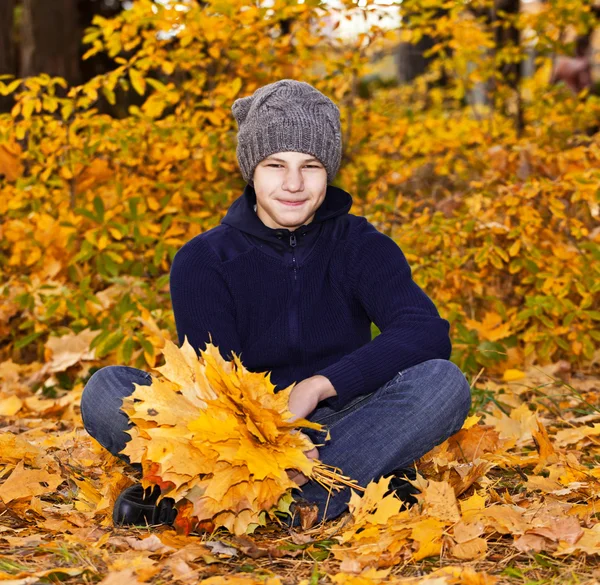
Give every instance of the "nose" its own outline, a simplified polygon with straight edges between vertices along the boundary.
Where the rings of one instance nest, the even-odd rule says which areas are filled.
[[[302,172],[298,170],[292,169],[288,169],[285,174],[284,180],[282,188],[288,191],[293,192],[302,191],[304,187],[303,186],[303,179]]]

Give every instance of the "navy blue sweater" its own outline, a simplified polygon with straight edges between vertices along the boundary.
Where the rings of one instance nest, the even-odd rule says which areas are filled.
[[[353,199],[346,191],[330,185],[313,221],[294,230],[274,229],[264,225],[254,210],[256,192],[247,184],[242,195],[233,202],[219,225],[191,239],[175,255],[170,273],[170,290],[179,343],[183,344],[185,336],[197,352],[205,349],[210,334],[224,359],[231,359],[231,350],[239,355],[244,367],[253,372],[271,372],[270,379],[277,391],[317,374],[328,377],[338,395],[327,400],[330,406],[339,409],[357,396],[375,391],[402,370],[432,358],[450,359],[449,322],[440,317],[432,301],[412,279],[411,270],[400,248],[391,238],[377,230],[366,218],[349,214]],[[371,321],[382,332],[371,341]]]

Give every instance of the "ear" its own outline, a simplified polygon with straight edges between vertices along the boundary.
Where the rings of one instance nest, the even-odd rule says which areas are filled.
[[[244,121],[252,104],[253,100],[253,96],[249,96],[241,98],[236,99],[231,108],[233,114],[236,120],[239,128]]]

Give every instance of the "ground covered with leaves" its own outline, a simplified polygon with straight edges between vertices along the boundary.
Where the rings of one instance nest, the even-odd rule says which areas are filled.
[[[599,574],[600,524],[597,519],[600,470],[596,464],[600,451],[599,377],[572,371],[566,361],[527,371],[507,370],[502,378],[473,380],[473,413],[458,433],[426,455],[418,463],[419,502],[405,510],[395,496],[385,496],[388,479],[371,483],[363,494],[354,493],[348,512],[337,519],[305,530],[284,528],[273,521],[256,529],[252,535],[233,535],[222,527],[214,531],[182,535],[169,526],[114,528],[111,509],[120,491],[140,479],[138,472],[102,448],[83,428],[79,406],[83,382],[53,398],[31,393],[30,387],[48,370],[40,364],[19,365],[7,360],[0,367],[2,430],[0,441],[0,580],[16,584],[100,582],[104,584],[137,583],[277,584],[296,583],[405,584],[593,583]],[[89,368],[84,349],[77,353],[73,342],[46,362],[60,368],[75,364]]]
[[[98,18],[86,33],[87,56],[104,53],[117,67],[77,87],[49,75],[0,80],[0,94],[15,100],[11,113],[0,114],[0,368],[0,581],[7,583],[165,583],[370,584],[596,583],[600,530],[596,515],[600,410],[598,404],[600,240],[598,189],[600,174],[599,93],[548,85],[555,54],[572,52],[575,46],[558,30],[583,33],[598,27],[589,2],[553,0],[514,16],[501,13],[492,0],[465,3],[430,0],[427,12],[405,0],[400,7],[411,15],[401,33],[374,25],[354,39],[335,39],[314,23],[333,16],[325,3],[280,3],[266,8],[241,0],[190,3],[187,11],[162,3],[140,0],[115,19]],[[345,160],[335,183],[353,196],[352,213],[366,218],[400,245],[419,283],[452,326],[453,360],[471,380],[474,410],[461,431],[419,461],[419,502],[407,511],[385,494],[385,479],[352,498],[349,513],[326,525],[291,531],[272,522],[236,537],[222,527],[212,532],[183,534],[167,526],[119,529],[112,526],[112,507],[120,491],[140,479],[134,469],[102,448],[83,428],[79,406],[84,385],[96,368],[117,363],[152,371],[162,360],[165,338],[176,339],[169,293],[169,270],[175,253],[186,241],[216,226],[244,186],[237,171],[235,125],[230,104],[265,84],[283,78],[304,79],[340,105]],[[368,83],[374,57],[403,41],[416,43],[425,34],[436,38],[428,73],[407,85]],[[529,45],[498,44],[497,30],[509,26],[531,41],[537,54],[535,72],[515,86],[503,67],[529,58]],[[376,1],[347,7],[339,18],[376,11]],[[473,104],[466,96],[486,86],[486,104]],[[290,34],[264,34],[290,22]],[[126,96],[140,103],[125,107]],[[478,10],[492,10],[492,21]]]

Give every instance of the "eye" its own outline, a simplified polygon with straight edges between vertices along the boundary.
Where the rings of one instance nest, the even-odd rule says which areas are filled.
[[[283,166],[283,165],[275,163],[271,163],[266,166],[271,167],[279,167]],[[309,164],[304,166],[311,168],[317,168],[317,169],[321,168],[319,165]]]

